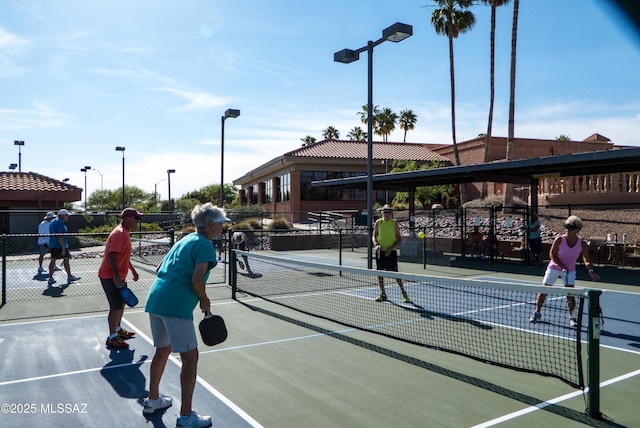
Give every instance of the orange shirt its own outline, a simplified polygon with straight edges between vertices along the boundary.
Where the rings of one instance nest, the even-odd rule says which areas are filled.
[[[125,280],[130,267],[131,242],[129,232],[120,224],[111,232],[106,243],[104,255],[102,262],[99,269],[98,276],[105,279],[113,279],[113,272],[109,262],[108,254],[112,252],[116,253],[117,265],[119,275],[121,280]]]

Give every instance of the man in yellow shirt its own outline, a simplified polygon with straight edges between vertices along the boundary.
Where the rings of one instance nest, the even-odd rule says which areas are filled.
[[[400,245],[401,237],[397,222],[391,216],[392,210],[389,205],[382,206],[382,217],[375,222],[372,239],[373,244],[376,250],[376,269],[397,272],[398,268],[397,253],[396,248]],[[387,300],[387,297],[384,284],[384,277],[378,277],[381,293],[375,300],[379,302]],[[411,302],[405,290],[401,279],[397,278],[396,280],[401,291],[404,304]]]

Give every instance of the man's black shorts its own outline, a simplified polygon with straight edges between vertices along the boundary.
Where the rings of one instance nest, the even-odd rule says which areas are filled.
[[[397,250],[393,250],[387,258],[384,251],[380,250],[380,254],[379,257],[376,253],[376,264],[377,270],[383,270],[397,272],[398,270]]]
[[[100,278],[101,284],[102,286],[108,301],[110,310],[116,310],[123,309],[125,304],[113,280],[114,279],[110,279]]]
[[[68,249],[65,249],[65,253],[66,254],[62,255],[62,249],[60,248],[51,248],[51,258],[53,259],[70,258],[71,256]]]

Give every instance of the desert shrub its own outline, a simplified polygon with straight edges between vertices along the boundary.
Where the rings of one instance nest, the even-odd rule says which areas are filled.
[[[464,203],[463,206],[465,208],[492,208],[498,210],[502,210],[504,203],[504,197],[496,195],[490,195],[483,199],[477,199]],[[527,203],[515,195],[513,198],[513,207],[517,209],[520,208],[527,208]]]
[[[267,228],[269,230],[287,230],[291,229],[291,227],[288,222],[284,218],[280,217],[275,217],[272,222],[271,222]]]

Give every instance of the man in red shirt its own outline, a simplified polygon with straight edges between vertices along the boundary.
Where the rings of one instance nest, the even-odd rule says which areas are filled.
[[[114,349],[120,349],[129,347],[125,340],[133,338],[135,332],[130,332],[121,327],[120,323],[123,316],[125,303],[118,288],[127,286],[125,281],[129,270],[131,271],[133,280],[137,281],[139,277],[137,272],[130,261],[131,249],[130,231],[136,227],[141,219],[142,214],[133,208],[125,208],[120,215],[121,222],[110,234],[106,243],[103,259],[98,274],[110,307],[108,317],[109,335],[106,341],[107,348]]]

